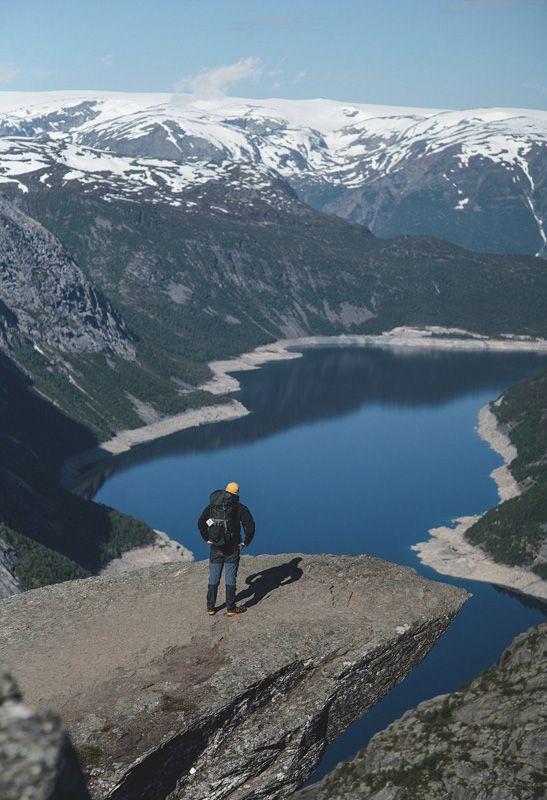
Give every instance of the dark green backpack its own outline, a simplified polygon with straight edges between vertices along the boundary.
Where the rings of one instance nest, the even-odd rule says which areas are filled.
[[[217,546],[222,547],[232,544],[239,534],[239,502],[238,497],[224,490],[214,490],[210,496],[210,517],[207,522],[208,528],[208,538]]]

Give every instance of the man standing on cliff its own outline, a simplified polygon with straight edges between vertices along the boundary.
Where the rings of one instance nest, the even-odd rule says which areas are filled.
[[[218,589],[223,569],[225,574],[227,616],[232,617],[243,613],[248,609],[235,605],[236,581],[241,549],[251,543],[255,532],[255,524],[251,513],[248,508],[239,501],[239,484],[230,481],[224,490],[214,490],[210,496],[210,502],[203,511],[198,521],[198,527],[201,535],[205,542],[211,545],[209,579],[207,597],[207,611],[210,616],[214,616]],[[244,531],[244,540],[241,539],[241,525]]]

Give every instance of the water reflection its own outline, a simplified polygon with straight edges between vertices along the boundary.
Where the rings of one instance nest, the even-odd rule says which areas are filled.
[[[333,347],[307,350],[304,357],[285,362],[272,363],[258,370],[239,374],[242,390],[234,395],[253,413],[234,421],[205,425],[175,434],[133,449],[91,472],[78,491],[88,497],[95,495],[110,475],[135,465],[169,455],[210,451],[258,440],[300,424],[341,415],[368,404],[433,407],[478,390],[492,388],[495,392],[499,387],[528,376],[546,364],[546,357],[531,353],[468,352],[406,349],[391,350],[376,348]]]
[[[515,591],[505,587],[493,585],[493,589],[503,595],[519,601],[525,608],[537,611],[543,614],[547,614],[547,601],[524,594],[515,590]]]

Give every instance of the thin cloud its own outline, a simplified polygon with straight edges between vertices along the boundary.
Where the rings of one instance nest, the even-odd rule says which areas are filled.
[[[19,75],[20,71],[19,67],[12,63],[0,62],[0,84],[9,84]]]
[[[547,95],[547,84],[542,83],[536,80],[532,80],[523,84],[523,88],[531,89],[540,93]]]
[[[106,54],[102,56],[100,60],[104,67],[110,67],[112,66],[114,61],[113,56],[112,54]]]
[[[228,29],[233,30],[248,30],[265,29],[269,30],[284,29],[293,25],[298,22],[297,17],[287,16],[274,16],[270,17],[262,17],[247,19],[233,25]]]
[[[545,4],[545,0],[457,0],[459,1],[449,3],[448,8],[455,11],[494,11],[506,8],[528,6],[528,7],[539,6]]]
[[[280,27],[286,27],[292,25],[296,21],[294,17],[286,16],[282,16],[278,17],[270,17],[258,18],[249,21],[248,25],[257,28],[261,27],[265,28]]]
[[[59,69],[55,68],[43,67],[36,67],[30,70],[30,72],[34,78],[43,79],[59,74]]]
[[[298,72],[294,78],[294,83],[297,83],[303,80],[306,76],[306,71],[302,70]]]
[[[195,95],[203,97],[216,97],[226,95],[233,86],[244,80],[251,80],[258,81],[262,74],[261,60],[257,57],[250,56],[241,59],[231,64],[210,68],[204,68],[195,75],[182,78],[175,86],[175,91],[180,92],[188,91]]]

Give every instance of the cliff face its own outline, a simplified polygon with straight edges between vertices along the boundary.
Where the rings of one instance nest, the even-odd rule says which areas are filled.
[[[122,320],[105,297],[89,282],[58,240],[40,224],[0,197],[0,251],[2,255],[2,269],[0,273],[0,340],[7,347],[29,341],[35,348],[50,348],[66,352],[105,352],[128,358],[134,357],[133,344]]]
[[[368,747],[352,759],[341,764],[321,782],[297,793],[298,800],[464,800],[536,800],[545,796],[547,708],[547,686],[545,682],[545,659],[547,644],[547,623],[518,636],[495,664],[457,692],[424,702],[373,738]]]
[[[21,197],[14,198],[15,202],[0,194],[0,356],[3,361],[12,360],[32,382],[33,387],[65,413],[85,426],[102,439],[107,439],[116,431],[138,426],[167,414],[175,413],[199,402],[200,393],[190,402],[171,379],[174,373],[158,364],[144,364],[138,345],[138,332],[129,331],[129,325],[92,278],[87,278],[64,242],[22,209]]]
[[[205,614],[206,562],[156,567],[138,572],[76,581],[32,591],[7,599],[0,606],[0,648],[31,703],[61,712],[87,769],[91,790],[96,798],[138,799],[235,800],[287,797],[312,774],[327,743],[376,702],[418,664],[455,615],[467,596],[463,590],[419,577],[413,570],[368,557],[300,556],[243,557],[240,582],[241,600],[250,606],[247,615],[230,620],[221,612],[211,619]]]
[[[4,598],[20,592],[21,588],[15,574],[15,569],[18,563],[18,557],[15,549],[2,539],[0,537],[0,598]]]

